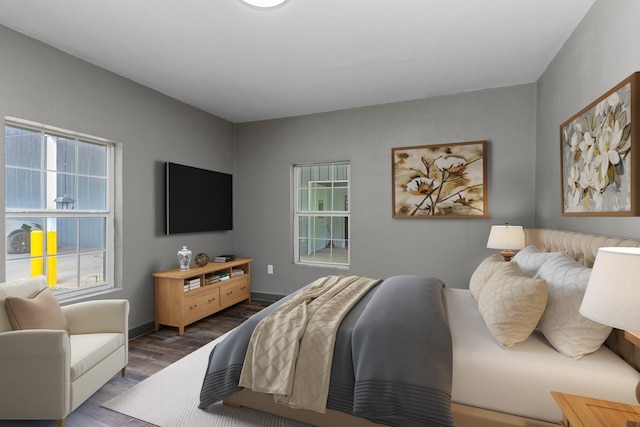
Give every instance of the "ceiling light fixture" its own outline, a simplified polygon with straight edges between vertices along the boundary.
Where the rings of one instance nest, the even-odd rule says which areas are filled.
[[[269,9],[278,7],[284,4],[288,0],[240,0],[244,3],[253,7],[261,9]]]

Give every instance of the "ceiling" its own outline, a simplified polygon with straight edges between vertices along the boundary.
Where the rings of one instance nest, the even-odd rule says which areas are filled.
[[[0,23],[70,54],[234,123],[293,116],[536,82],[595,0],[290,0],[282,7],[266,10],[251,8],[236,0],[0,0]]]

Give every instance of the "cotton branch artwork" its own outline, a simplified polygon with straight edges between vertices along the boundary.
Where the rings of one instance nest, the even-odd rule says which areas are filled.
[[[397,148],[392,148],[393,186],[393,218],[487,218],[486,179],[486,165],[485,161],[486,141],[469,142]]]

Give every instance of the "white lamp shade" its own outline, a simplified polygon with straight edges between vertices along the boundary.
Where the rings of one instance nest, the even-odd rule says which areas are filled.
[[[598,250],[588,285],[579,312],[584,316],[596,322],[617,328],[636,332],[640,331],[640,248],[634,247],[606,247]]]
[[[525,238],[523,226],[499,225],[493,225],[491,229],[487,244],[487,248],[496,249],[503,249],[518,250],[524,248],[525,244]]]

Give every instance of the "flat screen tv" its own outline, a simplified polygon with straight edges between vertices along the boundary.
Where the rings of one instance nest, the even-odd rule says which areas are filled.
[[[169,162],[165,162],[166,192],[166,234],[232,230],[233,226],[232,216],[232,175]]]

